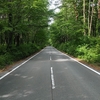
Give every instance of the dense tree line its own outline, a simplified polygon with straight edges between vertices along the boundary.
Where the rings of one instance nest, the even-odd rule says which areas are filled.
[[[90,62],[93,62],[100,63],[100,4],[99,0],[61,0],[62,5],[58,6],[59,9],[60,7],[60,12],[55,14],[52,13],[53,10],[48,10],[48,4],[49,6],[48,0],[0,0],[0,68],[11,63],[12,62],[23,58],[39,50],[44,47],[48,43],[49,43],[54,46],[61,50],[66,52],[77,57],[79,57]],[[48,29],[48,22],[50,18],[50,16],[54,18],[54,22]],[[49,42],[48,40],[49,37]]]
[[[55,15],[54,17],[55,21],[51,26],[50,28],[51,38],[52,39],[51,44],[60,49],[70,54],[81,58],[90,62],[93,62],[100,63],[100,12],[99,14],[100,8],[100,3],[98,3],[98,0],[62,0],[62,4],[60,12]]]
[[[48,19],[50,12],[48,9],[48,0],[0,0],[0,67],[4,66],[11,63],[11,62],[25,57],[31,54],[44,47],[47,41],[47,37],[48,23]]]

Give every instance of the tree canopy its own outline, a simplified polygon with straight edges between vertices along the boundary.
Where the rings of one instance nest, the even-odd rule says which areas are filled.
[[[52,0],[0,0],[0,67],[7,65],[14,61],[18,60],[30,55],[39,50],[47,45],[52,45],[63,51],[68,53],[77,57],[79,57],[87,61],[92,62],[100,63],[100,4],[99,0],[61,0],[58,4],[56,0],[55,3],[55,8],[53,9],[49,9],[50,4]],[[49,25],[50,19],[54,19],[54,20],[53,24]],[[59,8],[60,10],[61,11],[55,13],[55,9]]]
[[[5,60],[9,59],[12,61],[13,59],[17,60],[29,55],[44,47],[45,46],[47,42],[47,38],[48,34],[47,32],[48,28],[48,22],[51,11],[49,10],[48,9],[48,4],[49,6],[48,0],[0,0],[0,64],[1,64],[0,66],[5,65],[6,65],[5,63],[6,61],[8,65],[9,64],[9,60],[8,62]],[[18,57],[19,56],[21,57]]]
[[[59,49],[66,52],[70,54],[81,58],[90,62],[100,62],[100,42],[100,24],[99,9],[100,3],[98,3],[98,0],[62,0],[62,5],[59,13],[57,13],[54,17],[55,22],[51,25],[50,32],[51,36],[52,44]]]
[[[48,26],[48,11],[47,7],[48,3],[47,0],[33,0],[35,1],[31,0],[1,0],[0,7],[0,23],[1,29],[0,33],[1,37],[0,42],[2,44],[6,44],[8,47],[8,49],[10,45],[11,46],[13,45],[11,44],[18,45],[22,43],[25,43],[34,42],[35,34],[39,32],[40,32],[40,29],[43,33],[43,29],[45,31]]]

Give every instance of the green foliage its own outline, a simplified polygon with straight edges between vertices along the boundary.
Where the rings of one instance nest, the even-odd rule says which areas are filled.
[[[13,59],[18,60],[19,60],[26,57],[39,50],[34,44],[25,44],[23,45],[18,46],[20,47],[15,47],[15,46],[10,49],[9,51],[10,53],[13,57]]]
[[[48,22],[49,12],[47,8],[48,4],[48,1],[46,0],[41,0],[43,1],[40,0],[36,1],[38,0],[32,1],[34,0],[23,0],[25,1],[19,0],[15,0],[11,1],[2,1],[0,4],[1,5],[0,8],[0,31],[1,29],[0,33],[2,33],[1,37],[2,41],[1,44],[6,44],[9,48],[12,45],[19,45],[23,40],[23,44],[25,42],[31,43],[30,42],[35,41],[31,39],[33,38],[34,40],[35,33],[36,35],[39,30],[40,30],[44,31],[44,35],[45,34],[48,24]],[[6,37],[5,35],[6,33]]]
[[[6,46],[2,45],[0,45],[0,54],[5,54],[6,52]]]
[[[65,43],[61,43],[63,44],[59,45],[58,49],[64,51],[66,51],[67,47]]]
[[[100,42],[100,39],[92,38],[88,38],[84,37],[84,39],[80,41],[78,41],[78,44],[76,41],[72,42],[74,41],[59,44],[53,45],[56,47],[60,50],[66,52],[71,55],[78,57],[88,62],[95,63],[100,63],[100,44],[99,46]],[[99,41],[99,45],[98,43]]]
[[[100,24],[99,26],[100,20],[99,21],[97,17],[98,17],[97,14],[98,12],[97,7],[96,5],[94,9],[95,13],[93,12],[92,11],[93,7],[89,8],[90,1],[88,1],[84,0],[84,3],[83,1],[73,0],[62,0],[62,7],[60,12],[56,14],[55,18],[54,16],[55,22],[51,25],[50,29],[51,37],[53,46],[54,46],[63,51],[68,53],[69,54],[83,59],[89,62],[98,63],[100,63],[100,29]],[[83,7],[85,1],[85,4],[85,10]],[[83,13],[83,9],[85,12],[86,13]],[[90,17],[91,16],[93,17]]]
[[[9,53],[7,53],[3,55],[0,55],[0,69],[4,68],[4,66],[11,64],[13,60],[12,55]]]
[[[83,45],[85,46],[81,46],[79,47],[78,45],[77,51],[76,49],[78,57],[83,59],[89,62],[95,62],[93,63],[98,62],[99,57],[97,52],[95,51],[97,50],[94,45],[94,47],[87,46],[89,45]]]
[[[9,1],[5,0],[1,0],[0,3],[0,67],[7,65],[14,61],[19,60],[32,54],[36,52],[45,46],[47,42],[47,38],[48,23],[48,19],[51,12],[52,11],[48,11],[47,6],[48,8],[48,0],[12,0]]]
[[[18,46],[19,47],[13,46],[7,51],[6,50],[6,48],[3,48],[4,51],[3,52],[0,48],[1,51],[0,54],[4,54],[5,55],[0,55],[0,68],[2,68],[7,65],[11,64],[13,62],[24,58],[40,50],[41,48],[34,44],[30,43],[31,44],[26,44]],[[6,52],[4,52],[5,50]]]

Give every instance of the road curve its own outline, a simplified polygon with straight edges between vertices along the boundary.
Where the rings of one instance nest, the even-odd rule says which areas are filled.
[[[45,48],[40,52],[26,61],[12,69],[4,75],[0,77],[0,100],[100,100],[100,76],[99,72],[96,72],[88,68],[74,60],[70,57],[62,53],[53,47],[49,46]]]

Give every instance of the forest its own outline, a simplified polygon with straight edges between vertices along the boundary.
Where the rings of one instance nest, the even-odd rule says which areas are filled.
[[[12,62],[17,61],[26,57],[32,54],[33,54],[41,49],[45,46],[46,46],[47,41],[48,37],[47,33],[48,29],[48,18],[51,11],[49,11],[47,5],[48,7],[48,1],[46,0],[0,0],[0,68],[2,68],[7,65],[11,64]]]
[[[62,51],[74,56],[82,59],[88,62],[100,64],[100,10],[99,8],[100,4],[98,0],[61,0],[61,4],[60,6],[56,4],[55,5],[61,10],[57,13],[55,13],[53,9],[48,9],[50,4],[51,3],[47,0],[0,0],[0,67],[1,69],[10,64],[14,62],[24,58],[40,50],[46,46],[51,45]],[[54,22],[50,25],[49,26],[50,18],[54,18]]]
[[[98,65],[100,65],[100,1],[96,0],[61,0],[62,2],[62,6],[59,6],[60,10],[60,12],[55,15],[54,18],[55,21],[51,26],[49,31],[51,35],[51,40],[50,40],[52,45],[60,50],[65,52],[69,54],[70,55],[74,55],[72,56],[77,57],[91,63],[95,63]]]

